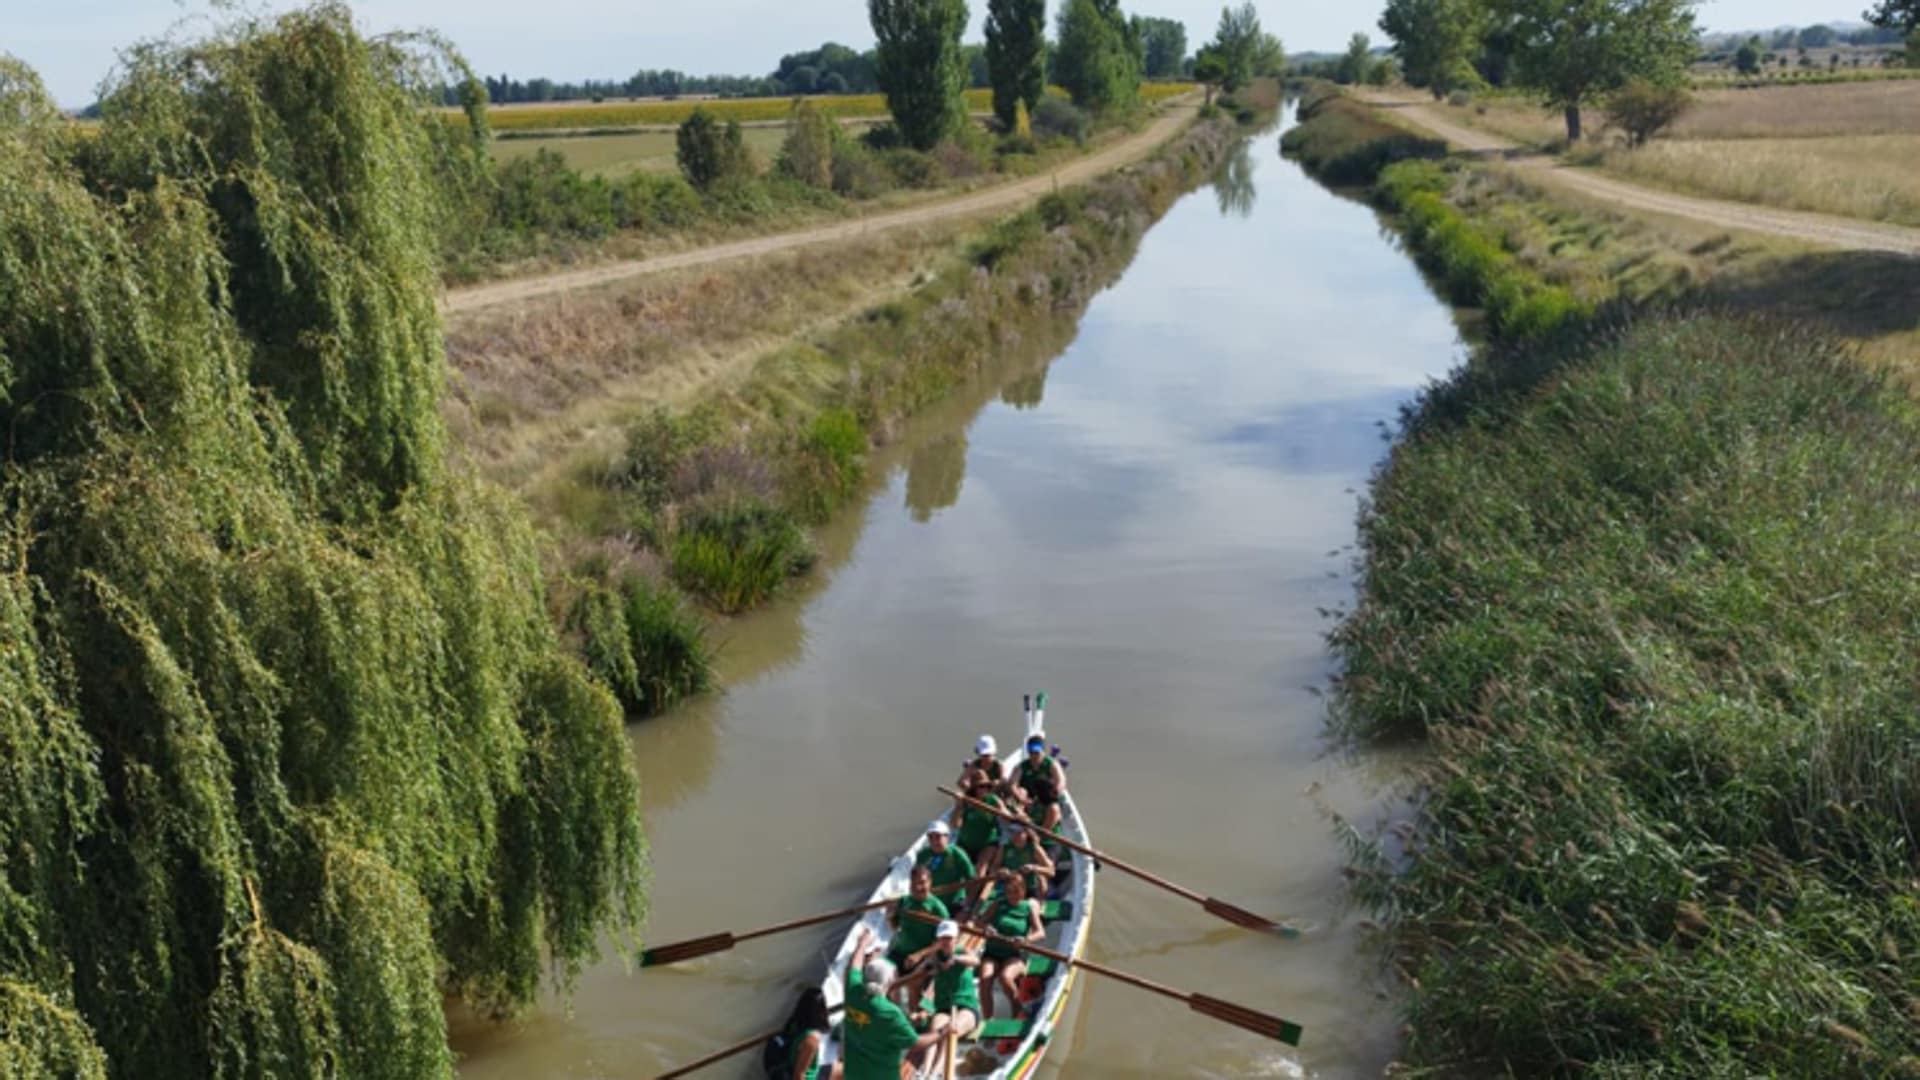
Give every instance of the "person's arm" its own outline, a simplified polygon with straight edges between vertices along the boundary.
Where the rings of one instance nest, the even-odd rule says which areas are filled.
[[[949,848],[949,853],[957,857],[964,869],[962,880],[969,880],[975,877],[976,869],[970,856],[956,844]]]
[[[1067,789],[1067,779],[1065,770],[1058,759],[1050,759],[1050,763],[1053,773],[1056,792],[1064,793]]]
[[[878,1009],[885,1031],[881,1033],[884,1037],[884,1042],[891,1051],[903,1051],[912,1047],[918,1042],[920,1034],[905,1013],[891,1002],[883,1001]]]
[[[806,1080],[809,1071],[817,1059],[821,1048],[822,1036],[817,1032],[809,1032],[797,1051],[794,1058],[795,1064],[792,1080]]]
[[[1037,941],[1043,939],[1045,935],[1045,926],[1040,903],[1030,898],[1026,901],[1030,927],[1026,940],[1031,941]]]
[[[1041,841],[1040,836],[1036,833],[1033,840],[1035,860],[1028,868],[1046,878],[1051,878],[1057,871],[1057,867]]]
[[[873,935],[869,927],[863,924],[854,948],[850,954],[848,973],[845,978],[845,984],[850,992],[864,984],[863,968],[874,947]]]

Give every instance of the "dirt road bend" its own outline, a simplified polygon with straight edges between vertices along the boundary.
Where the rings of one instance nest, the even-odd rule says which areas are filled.
[[[1430,106],[1397,98],[1361,97],[1364,102],[1471,153],[1507,155],[1508,163],[1532,179],[1627,209],[1689,219],[1720,228],[1767,234],[1834,249],[1870,251],[1920,256],[1920,229],[1861,221],[1840,217],[1683,195],[1619,180],[1539,154],[1515,154],[1519,147],[1506,139],[1450,121]]]
[[[563,292],[600,286],[640,276],[787,251],[803,247],[947,219],[986,214],[1021,206],[1059,187],[1080,183],[1142,159],[1185,127],[1198,110],[1192,103],[1174,104],[1145,129],[1084,158],[1077,159],[1053,171],[941,201],[812,228],[751,238],[643,259],[604,264],[535,277],[503,280],[449,291],[440,305],[444,315],[454,316]]]

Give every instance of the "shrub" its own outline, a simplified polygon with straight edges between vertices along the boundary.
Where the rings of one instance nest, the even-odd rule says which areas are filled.
[[[778,167],[781,173],[811,187],[826,188],[832,186],[834,143],[838,132],[836,123],[803,99],[796,99],[787,123],[787,129],[778,160]]]
[[[899,186],[921,189],[938,187],[946,177],[940,165],[932,155],[906,147],[899,147],[885,152],[882,158],[885,168]]]
[[[1448,103],[1457,107],[1463,107],[1471,103],[1473,99],[1472,95],[1469,91],[1462,89],[1457,89],[1450,92],[1448,96]]]
[[[1684,88],[1635,79],[1614,93],[1607,102],[1606,113],[1609,122],[1627,135],[1630,147],[1637,148],[1676,121],[1691,103],[1691,97]]]
[[[687,698],[710,689],[712,649],[704,622],[690,610],[670,584],[638,572],[626,572],[609,582],[590,578],[570,583],[576,593],[562,623],[573,637],[590,672],[613,692],[629,719],[640,719],[660,714]]]
[[[751,159],[738,121],[730,119],[723,125],[703,108],[698,108],[679,126],[677,133],[677,159],[680,170],[690,185],[704,193],[737,183],[752,175]]]
[[[848,198],[869,199],[884,193],[894,187],[891,177],[862,142],[851,140],[844,140],[834,145],[832,162],[832,187],[835,192]]]
[[[857,417],[848,409],[836,408],[820,413],[810,426],[798,452],[790,456],[787,489],[791,494],[787,501],[802,517],[815,522],[823,521],[857,491],[864,474],[864,455],[868,446],[868,439]]]
[[[1076,143],[1084,143],[1091,133],[1092,122],[1088,113],[1067,99],[1051,95],[1042,98],[1031,117],[1031,126],[1034,133],[1041,138],[1068,139]]]
[[[790,579],[811,567],[814,556],[801,526],[789,513],[760,501],[741,498],[721,498],[698,503],[684,514],[671,542],[671,563],[675,580],[723,613],[735,614],[766,601]]]
[[[1335,92],[1315,99],[1302,108],[1303,121],[1288,132],[1282,141],[1283,149],[1326,182],[1337,185],[1371,184],[1388,165],[1408,159],[1444,157],[1446,150],[1444,142],[1417,136],[1382,122],[1370,109]]]
[[[963,179],[978,176],[986,171],[986,167],[976,155],[967,147],[954,140],[948,139],[937,144],[931,152],[931,158],[941,174],[948,179]]]
[[[547,233],[597,239],[611,233],[617,225],[613,193],[604,181],[586,176],[571,167],[559,153],[543,148],[530,157],[519,158],[496,168],[489,219],[493,227],[516,233]]]
[[[657,512],[687,492],[679,482],[687,464],[697,451],[713,439],[715,426],[709,414],[674,415],[661,407],[638,419],[629,429],[623,467],[615,476],[616,486],[630,492],[647,510]]]

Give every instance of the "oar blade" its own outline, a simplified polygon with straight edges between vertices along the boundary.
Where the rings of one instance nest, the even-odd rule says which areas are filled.
[[[732,949],[737,941],[732,933],[721,933],[704,937],[643,950],[640,966],[644,968],[676,964],[700,957]]]
[[[1299,937],[1299,931],[1294,927],[1278,922],[1219,899],[1208,897],[1203,902],[1204,909],[1216,917],[1247,929],[1272,932],[1288,938]]]
[[[1292,1046],[1298,1046],[1303,1034],[1303,1028],[1299,1024],[1233,1003],[1195,993],[1189,1000],[1190,1008],[1194,1011]]]

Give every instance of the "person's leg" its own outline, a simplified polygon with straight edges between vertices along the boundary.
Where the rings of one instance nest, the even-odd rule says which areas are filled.
[[[1025,974],[1026,964],[1023,959],[1012,959],[1002,965],[998,973],[997,983],[1005,992],[1009,1005],[1010,1016],[1019,1017],[1021,1010],[1021,1005],[1017,981]]]
[[[984,956],[978,974],[978,983],[983,1005],[984,1017],[990,1021],[994,1015],[994,995],[995,977],[999,961],[991,956]]]
[[[946,1013],[937,1013],[933,1017],[928,1031],[917,1039],[909,1051],[908,1060],[917,1073],[924,1070],[936,1048],[944,1042],[946,1029],[951,1025],[951,1016]]]

